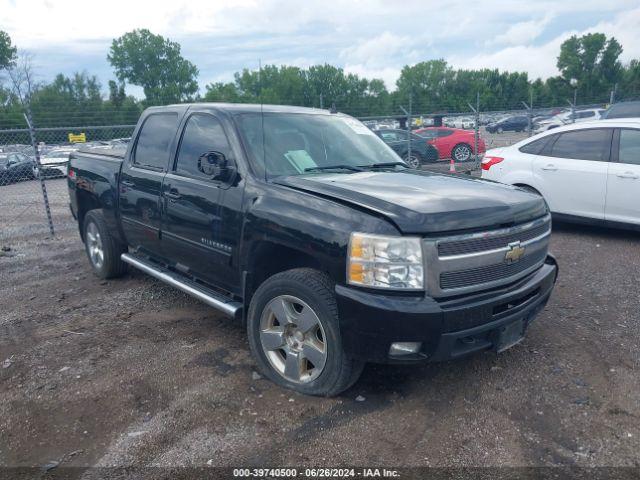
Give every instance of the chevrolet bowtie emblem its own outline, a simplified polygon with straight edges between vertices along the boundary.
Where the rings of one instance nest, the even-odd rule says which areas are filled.
[[[508,263],[513,263],[519,261],[525,253],[526,248],[521,246],[520,241],[510,243],[508,246],[509,248],[505,255],[505,261]]]

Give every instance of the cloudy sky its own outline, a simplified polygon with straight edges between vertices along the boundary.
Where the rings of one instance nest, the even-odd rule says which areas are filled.
[[[259,57],[263,64],[284,64],[304,66],[327,62],[364,76],[382,78],[392,90],[403,65],[436,58],[444,58],[456,67],[488,67],[529,72],[530,76],[544,78],[557,74],[555,65],[560,43],[571,35],[597,31],[615,36],[624,47],[623,62],[640,56],[640,0],[536,0],[502,1],[362,0],[235,0],[161,0],[149,1],[101,0],[0,0],[0,29],[8,32],[18,47],[33,54],[40,79],[49,80],[58,72],[69,74],[84,70],[97,75],[104,84],[114,77],[106,57],[112,39],[135,28],[146,28],[180,42],[184,56],[200,68],[199,82],[202,88],[209,82],[231,80],[234,72],[246,68],[256,69]]]

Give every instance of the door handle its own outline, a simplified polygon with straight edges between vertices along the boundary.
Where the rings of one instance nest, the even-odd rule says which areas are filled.
[[[123,179],[120,183],[125,186],[130,187],[135,187],[135,183],[130,181],[124,180]]]
[[[640,178],[635,174],[631,172],[623,172],[625,173],[621,173],[617,174],[617,177],[622,178],[636,179]]]
[[[171,200],[172,201],[181,198],[181,196],[178,191],[177,189],[171,188],[167,193],[166,191],[165,196]]]
[[[541,166],[542,170],[552,171],[556,171],[557,169],[557,167],[555,165],[551,164],[547,164],[547,165],[542,167]]]

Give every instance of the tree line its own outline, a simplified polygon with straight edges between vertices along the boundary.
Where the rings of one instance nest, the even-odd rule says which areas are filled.
[[[245,69],[235,74],[232,81],[207,84],[203,93],[199,92],[197,67],[182,56],[180,44],[141,28],[114,39],[107,56],[117,81],[110,80],[105,91],[97,77],[86,72],[79,72],[69,77],[59,73],[51,82],[29,83],[28,90],[17,88],[31,66],[28,58],[21,61],[16,47],[5,32],[0,31],[0,70],[8,73],[0,84],[0,128],[24,128],[23,97],[27,95],[36,126],[42,127],[123,124],[133,124],[146,106],[196,101],[283,104],[336,109],[356,116],[397,115],[410,104],[414,113],[440,113],[469,111],[468,103],[475,104],[477,96],[482,111],[522,109],[522,101],[532,102],[534,107],[564,106],[576,96],[578,104],[599,104],[608,102],[613,89],[617,98],[640,98],[640,61],[636,59],[623,66],[620,60],[622,47],[616,39],[600,33],[573,36],[562,44],[556,61],[560,75],[546,79],[530,79],[526,72],[507,72],[496,69],[456,69],[442,59],[427,60],[403,68],[393,91],[389,90],[382,80],[365,78],[329,64],[316,65],[306,68],[283,65],[266,65],[260,69]],[[126,84],[142,87],[145,99],[138,99],[125,93]]]

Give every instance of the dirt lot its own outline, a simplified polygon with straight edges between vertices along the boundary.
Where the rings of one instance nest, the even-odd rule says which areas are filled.
[[[549,465],[580,466],[640,466],[640,295],[640,246],[637,234],[556,224],[551,247],[562,266],[558,285],[547,308],[533,325],[523,343],[498,356],[490,352],[455,362],[414,367],[368,366],[360,382],[337,399],[300,397],[255,376],[244,329],[204,305],[136,271],[121,280],[103,282],[93,276],[63,200],[54,203],[59,233],[53,240],[27,240],[16,235],[0,259],[0,433],[0,466],[42,466],[53,461],[61,466],[234,466],[295,465],[496,466]],[[17,232],[28,217],[19,217],[11,227]]]

